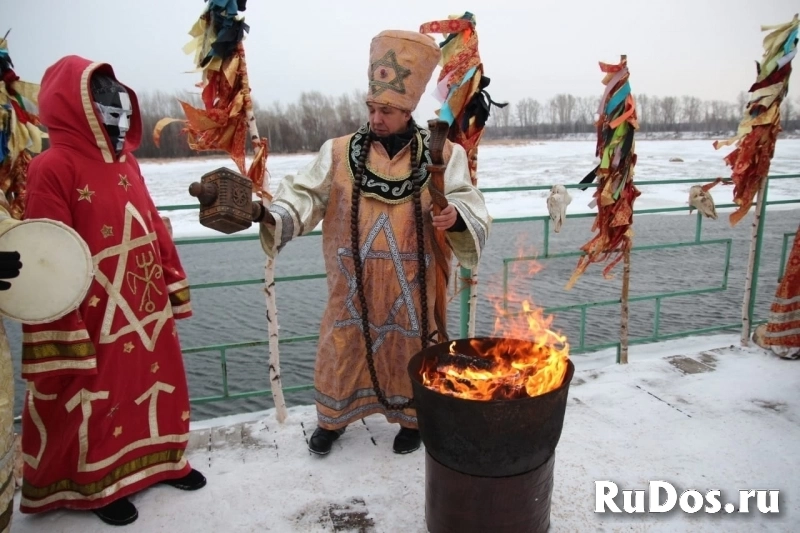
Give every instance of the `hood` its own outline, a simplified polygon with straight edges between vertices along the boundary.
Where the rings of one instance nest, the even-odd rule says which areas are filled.
[[[117,161],[115,152],[95,107],[90,88],[90,75],[97,70],[116,78],[110,64],[95,62],[72,54],[61,59],[47,69],[42,80],[39,96],[39,114],[41,122],[47,127],[51,146],[63,145],[78,150],[89,158],[110,163]],[[133,111],[130,126],[120,158],[124,160],[125,154],[138,148],[141,141],[142,131],[142,120],[137,97],[133,90],[123,84],[129,94]]]

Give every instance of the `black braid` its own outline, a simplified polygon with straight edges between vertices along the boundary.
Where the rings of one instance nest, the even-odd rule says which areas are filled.
[[[370,333],[367,302],[363,282],[363,264],[360,254],[359,223],[360,189],[366,166],[366,162],[372,140],[367,135],[359,155],[354,174],[351,211],[351,245],[358,296],[361,307],[361,324],[365,342],[367,363],[374,391],[380,403],[388,410],[403,410],[413,406],[414,398],[398,404],[393,404],[389,402],[379,384],[374,363],[373,343]],[[417,157],[418,145],[418,136],[416,130],[410,142],[412,173],[412,181],[417,239],[418,275],[420,285],[421,319],[421,336],[423,349],[428,345],[428,328],[425,257],[421,195],[419,164]]]
[[[415,133],[412,137],[410,145],[412,165],[412,190],[414,202],[416,230],[417,236],[418,275],[420,289],[421,323],[420,327],[421,333],[422,349],[426,348],[429,342],[428,335],[428,312],[427,297],[425,251],[424,244],[424,228],[421,201],[421,187],[420,180],[422,179],[417,158],[418,146],[418,137]]]

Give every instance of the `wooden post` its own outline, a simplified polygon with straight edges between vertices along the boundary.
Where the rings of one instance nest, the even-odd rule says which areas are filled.
[[[628,364],[629,302],[628,303],[629,294],[630,268],[630,250],[626,249],[623,255],[623,260],[624,264],[621,297],[621,311],[620,334],[620,364]],[[626,65],[627,55],[621,55],[620,63]]]
[[[621,312],[620,335],[620,364],[628,364],[628,339],[629,317],[629,301],[630,259],[630,251],[626,250],[623,255],[623,260],[624,264],[621,297]]]
[[[264,274],[265,280],[264,289],[267,309],[266,313],[269,341],[269,373],[270,385],[276,411],[276,418],[279,423],[283,423],[288,415],[282,388],[279,353],[278,320],[275,292],[274,267],[275,259],[268,256],[265,265]],[[240,41],[239,45],[240,55],[240,68],[245,110],[251,141],[255,150],[265,149],[258,132],[257,125],[254,115],[247,72],[243,46]],[[265,175],[262,186],[262,201],[265,207],[269,207],[271,195],[268,190],[268,180]]]
[[[741,343],[743,347],[749,346],[751,327],[751,318],[750,314],[751,302],[751,298],[757,252],[758,235],[764,210],[765,198],[765,192],[768,176],[763,176],[756,198],[756,207],[753,220],[748,262],[748,267],[745,284],[742,308],[742,318]]]

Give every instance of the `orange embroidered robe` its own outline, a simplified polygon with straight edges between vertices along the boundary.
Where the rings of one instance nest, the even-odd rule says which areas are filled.
[[[319,426],[335,430],[374,413],[383,413],[388,421],[415,428],[417,421],[415,409],[387,410],[377,399],[368,369],[361,323],[361,307],[356,291],[350,232],[354,164],[367,130],[365,125],[355,134],[327,141],[316,159],[298,174],[284,178],[269,209],[277,221],[275,227],[261,225],[262,248],[272,257],[293,238],[310,232],[322,221],[322,245],[329,289],[327,305],[321,322],[315,370],[315,396]],[[416,227],[410,177],[411,162],[410,145],[406,146],[391,159],[380,142],[372,142],[367,161],[367,175],[362,186],[358,222],[364,286],[374,350],[374,362],[379,385],[391,403],[402,403],[413,394],[406,367],[410,358],[421,349],[421,309]],[[448,141],[445,147],[445,194],[449,203],[455,206],[467,226],[466,231],[446,233],[448,243],[459,262],[467,268],[476,267],[488,236],[491,221],[481,193],[471,182],[466,154],[463,148]],[[421,195],[425,248],[428,332],[436,331],[433,309],[436,289],[432,247],[431,198],[425,177]],[[431,161],[427,148],[429,131],[419,129],[419,153],[414,155],[424,164]]]

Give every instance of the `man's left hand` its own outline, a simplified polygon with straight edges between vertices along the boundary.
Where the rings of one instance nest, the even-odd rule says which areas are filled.
[[[448,204],[446,208],[444,208],[438,216],[436,215],[432,216],[433,225],[436,229],[443,230],[448,230],[457,222],[458,212],[452,204]]]

